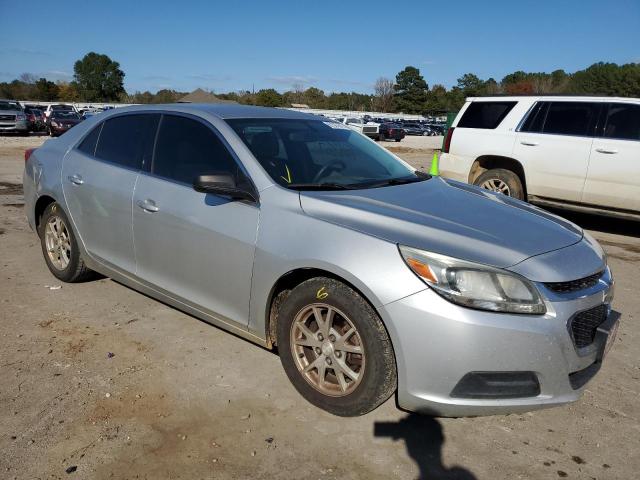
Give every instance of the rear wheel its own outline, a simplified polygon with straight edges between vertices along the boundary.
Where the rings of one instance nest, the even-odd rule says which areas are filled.
[[[48,267],[52,274],[57,278],[65,282],[78,282],[90,279],[93,273],[85,264],[81,257],[77,242],[69,221],[59,204],[55,202],[47,206],[41,218],[38,232],[40,236],[43,254]]]
[[[318,277],[306,281],[294,288],[284,301],[277,316],[277,340],[282,364],[290,380],[301,395],[314,405],[338,416],[354,416],[366,414],[382,403],[395,391],[397,380],[395,359],[389,337],[384,326],[374,310],[359,294],[346,285],[334,279]]]
[[[524,191],[522,183],[518,175],[511,171],[506,169],[492,169],[483,173],[474,181],[474,185],[479,186],[485,189],[512,197],[520,200],[524,200]]]

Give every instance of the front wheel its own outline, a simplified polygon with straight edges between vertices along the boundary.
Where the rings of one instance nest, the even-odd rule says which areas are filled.
[[[373,308],[356,292],[346,285],[334,279],[318,277],[306,281],[294,288],[283,302],[277,317],[277,340],[281,361],[288,377],[300,394],[311,403],[333,414],[346,417],[366,414],[388,399],[396,389],[397,379],[396,365],[392,347],[387,331]]]
[[[518,175],[511,171],[506,169],[502,169],[498,168],[489,170],[480,175],[474,182],[475,185],[494,192],[503,194],[520,200],[524,200],[524,191],[522,183]]]

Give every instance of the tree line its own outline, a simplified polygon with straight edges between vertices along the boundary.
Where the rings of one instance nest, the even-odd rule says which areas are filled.
[[[557,70],[549,73],[516,71],[507,75],[499,81],[492,78],[482,79],[472,73],[466,73],[457,79],[457,84],[449,89],[440,84],[429,86],[418,68],[409,65],[392,79],[381,77],[376,80],[373,94],[353,92],[335,92],[327,93],[318,88],[295,85],[289,90],[281,93],[272,88],[261,89],[256,92],[246,90],[215,94],[218,98],[236,101],[241,104],[276,107],[304,104],[311,108],[417,114],[457,111],[464,103],[465,98],[471,96],[545,94],[568,94],[640,97],[640,63],[619,64],[600,62],[573,73]],[[165,89],[152,93],[148,91],[129,93],[125,91],[124,82],[125,73],[120,69],[119,63],[102,54],[90,52],[74,64],[74,76],[71,82],[60,81],[56,82],[27,73],[12,81],[0,83],[0,98],[77,102],[174,103],[188,92]]]

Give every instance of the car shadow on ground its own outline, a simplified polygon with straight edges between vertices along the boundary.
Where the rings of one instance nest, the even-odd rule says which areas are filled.
[[[640,238],[640,221],[621,219],[601,215],[549,208],[550,212],[560,216],[588,230]]]
[[[442,462],[442,448],[445,440],[441,423],[435,418],[430,416],[411,413],[397,422],[374,422],[374,437],[390,438],[396,441],[404,441],[408,455],[415,461],[419,469],[419,480],[445,479],[452,480],[476,480],[476,476],[464,467],[454,466],[450,468],[445,467]]]

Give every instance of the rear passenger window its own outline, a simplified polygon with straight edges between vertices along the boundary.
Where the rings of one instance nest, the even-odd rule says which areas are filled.
[[[512,101],[474,101],[469,106],[458,123],[457,127],[487,129],[495,129],[517,103]]]
[[[605,138],[631,140],[640,140],[640,105],[626,104],[611,104],[609,107],[603,135]]]
[[[218,173],[228,173],[235,176],[238,172],[237,165],[227,148],[213,131],[201,122],[184,117],[169,115],[164,115],[160,125],[152,171],[155,175],[187,184],[192,185],[197,176]]]
[[[102,126],[104,124],[100,124],[93,129],[78,146],[78,150],[91,156],[94,156],[95,154],[96,147]]]
[[[544,121],[549,103],[547,102],[537,102],[534,106],[530,111],[527,117],[520,130],[524,132],[538,133],[542,132],[543,128]]]
[[[156,114],[133,114],[115,117],[104,122],[96,150],[96,157],[117,164],[121,166],[138,170],[142,168],[143,164],[151,160],[156,130],[160,115]]]
[[[543,130],[544,133],[580,136],[591,136],[594,123],[598,110],[598,104],[583,102],[551,102],[545,120]]]

